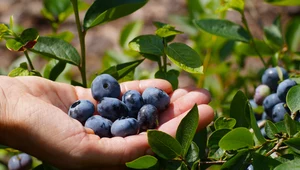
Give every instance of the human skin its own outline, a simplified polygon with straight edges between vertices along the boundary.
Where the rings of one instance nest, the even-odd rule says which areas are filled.
[[[92,101],[96,107],[96,103],[91,94],[91,89],[72,86],[68,84],[55,82],[39,77],[18,77],[12,78],[5,76],[0,76],[0,144],[6,145],[25,152],[57,167],[61,169],[120,169],[124,168],[124,164],[146,154],[153,154],[148,144],[146,133],[125,137],[101,138],[93,133],[91,129],[84,128],[80,122],[68,116],[67,113],[70,105],[75,101],[79,99],[86,99]],[[213,120],[214,114],[213,110],[208,104],[211,98],[207,90],[192,87],[182,88],[172,91],[172,87],[166,80],[152,79],[151,80],[131,81],[120,84],[122,93],[132,89],[141,92],[146,88],[154,85],[159,88],[167,92],[171,98],[171,103],[167,110],[159,115],[159,130],[175,136],[177,127],[182,119],[195,103],[198,105],[199,115],[200,116],[198,130],[204,128]]]

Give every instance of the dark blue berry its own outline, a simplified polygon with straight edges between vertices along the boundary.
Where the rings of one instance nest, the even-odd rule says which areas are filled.
[[[118,119],[114,122],[113,123],[111,127],[111,132],[113,136],[117,136],[124,137],[131,135],[135,135],[139,132],[139,128],[137,120],[134,118],[125,118],[123,119]]]
[[[93,130],[95,134],[101,137],[110,137],[112,136],[110,131],[112,123],[110,120],[103,117],[99,115],[95,115],[91,117],[85,122],[85,127],[89,128]]]
[[[150,104],[154,106],[160,111],[164,111],[168,107],[170,102],[170,98],[167,93],[160,89],[153,87],[147,87],[142,94],[142,98],[143,98],[145,104]]]
[[[72,104],[69,109],[68,114],[71,117],[77,120],[83,124],[84,124],[87,119],[92,116],[95,111],[95,109],[94,105],[91,101],[87,100],[78,100]]]
[[[273,93],[271,94],[264,99],[263,104],[264,110],[269,117],[272,117],[272,110],[275,105],[281,102],[282,102],[278,97],[276,93]]]
[[[111,121],[115,121],[115,120],[120,118],[123,117],[127,117],[128,115],[128,109],[126,105],[123,102],[116,98],[106,97],[104,97],[97,106],[97,110],[101,116],[111,120]]]
[[[272,114],[272,119],[274,122],[278,122],[283,120],[284,119],[284,115],[287,114],[291,113],[290,112],[288,108],[286,106],[285,108],[285,103],[282,102],[277,104],[273,107]]]
[[[285,102],[286,100],[286,96],[288,92],[289,89],[294,86],[298,84],[293,80],[291,79],[287,79],[283,81],[278,85],[277,92],[276,91],[278,98]]]
[[[288,78],[288,73],[284,68],[280,67],[271,67],[273,68],[269,68],[266,70],[265,71],[262,77],[262,83],[268,85],[270,88],[272,92],[276,92],[277,87],[278,85],[279,80],[280,82],[280,78],[278,70],[280,69],[281,71],[283,80]]]
[[[27,170],[31,169],[32,165],[32,160],[31,156],[25,153],[22,153],[11,157],[8,162],[8,169],[11,170]]]
[[[157,127],[158,125],[158,111],[156,107],[150,104],[147,104],[143,106],[138,113],[137,119],[139,124],[140,130],[141,131],[146,131],[148,129],[153,129]]]
[[[92,95],[96,101],[101,101],[103,97],[110,97],[117,98],[119,97],[121,92],[119,83],[118,82],[115,78],[108,74],[101,74],[94,79],[91,85],[91,89]]]
[[[144,104],[143,99],[141,95],[138,91],[134,90],[129,90],[122,96],[122,100],[126,105],[129,111],[128,114],[129,117],[137,118],[137,115],[140,109]]]

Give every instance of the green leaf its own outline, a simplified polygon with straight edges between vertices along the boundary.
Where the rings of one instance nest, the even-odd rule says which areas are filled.
[[[183,160],[180,167],[178,170],[189,170],[189,168],[187,166],[184,162]]]
[[[250,41],[250,37],[247,31],[241,26],[232,22],[227,20],[213,19],[204,19],[200,20],[196,20],[195,22],[196,26],[197,26],[207,32],[215,35],[234,40],[239,41],[245,42],[249,42]]]
[[[199,148],[196,143],[192,141],[188,151],[185,159],[186,159],[187,162],[192,163],[198,160],[199,158]]]
[[[129,46],[132,50],[145,54],[155,55],[156,56],[160,56],[164,55],[164,49],[163,40],[162,38],[155,35],[142,35],[135,38],[131,41],[130,40]]]
[[[246,169],[246,161],[249,155],[249,151],[248,150],[244,150],[240,152],[239,152],[235,155],[232,157],[221,166],[221,170],[239,170]]]
[[[288,22],[287,27],[285,33],[286,42],[288,47],[289,51],[296,52],[298,49],[299,51],[300,39],[300,17],[294,17]]]
[[[274,139],[276,137],[275,135],[279,133],[279,131],[274,123],[268,120],[266,120],[265,129],[266,134],[270,139]]]
[[[147,169],[152,167],[156,165],[158,162],[157,158],[156,158],[153,156],[149,155],[145,155],[145,156],[140,157],[130,162],[127,162],[126,165],[128,168],[139,169]]]
[[[244,93],[242,91],[238,91],[235,95],[231,103],[230,108],[230,117],[235,119],[237,123],[236,122],[236,127],[244,127],[248,128],[250,125],[251,119],[250,121],[250,116],[248,112],[246,112],[246,107],[248,107],[247,102],[248,104],[248,100]]]
[[[253,143],[253,139],[252,135],[248,129],[243,127],[238,127],[227,133],[219,142],[220,149],[221,148],[225,150],[237,150],[243,148],[251,148],[255,145]]]
[[[79,66],[80,64],[80,60],[81,60],[80,56],[77,51],[72,45],[65,41],[61,39],[53,37],[39,37],[39,38],[36,44],[33,49],[30,49],[31,51],[42,55],[47,57],[57,59],[74,65]]]
[[[14,51],[25,51],[27,49],[31,49],[35,45],[37,40],[39,36],[38,31],[36,29],[32,28],[27,28],[29,29],[25,29],[21,34],[19,38],[12,39],[8,39],[6,43],[6,46],[9,50]]]
[[[282,29],[277,25],[274,22],[271,26],[265,27],[264,28],[264,39],[268,45],[276,50],[280,50],[282,47],[284,43],[284,41],[280,30]]]
[[[202,159],[206,158],[207,156],[206,150],[207,146],[208,136],[207,128],[203,128],[203,129],[197,132],[196,133],[193,140],[197,145],[199,149],[199,158]]]
[[[252,109],[252,107],[249,101],[248,100],[247,105],[245,109],[246,115],[250,115],[250,122],[251,120],[250,124],[252,129],[253,129],[255,137],[256,137],[258,143],[256,144],[263,144],[267,141],[266,140],[262,134],[260,128],[258,126],[255,116],[254,116],[255,114]]]
[[[188,151],[197,129],[198,125],[199,118],[198,109],[197,105],[195,104],[193,107],[181,121],[176,132],[176,137],[177,141],[181,144],[182,150],[182,155],[184,158]]]
[[[300,85],[296,85],[296,86],[291,87],[287,94],[286,101],[287,101],[287,105],[291,112],[294,113],[299,110],[300,110],[300,104],[299,106],[300,100]]]
[[[43,163],[32,169],[33,170],[60,170],[58,169],[57,168],[45,163]]]
[[[23,47],[24,44],[22,42],[18,41],[15,39],[9,39],[6,41],[6,45],[7,49],[8,49],[12,51],[24,51],[25,49]]]
[[[275,125],[279,132],[286,133],[287,133],[286,126],[285,128],[285,123],[282,121],[275,123]]]
[[[5,149],[10,147],[3,145],[1,145],[0,143],[0,149]]]
[[[289,114],[285,114],[284,117],[284,121],[287,132],[289,136],[292,136],[297,133],[297,127],[296,122],[292,119],[291,118]]]
[[[101,73],[102,74],[107,73],[105,74],[110,74],[112,76],[116,79],[119,80],[123,78],[131,72],[135,70],[136,67],[144,61],[144,59],[140,59],[142,60],[137,60],[124,63],[113,66],[110,67]]]
[[[232,118],[223,117],[219,117],[216,121],[215,119],[214,126],[216,130],[221,129],[233,129],[234,125],[235,127],[236,121],[236,120]]]
[[[178,141],[168,134],[165,133],[161,131],[155,130],[148,130],[147,133],[148,138],[148,142],[153,152],[157,154],[160,157],[164,159],[172,159],[176,157],[180,156],[183,151],[181,145]]]
[[[133,22],[132,22],[123,27],[123,29],[122,29],[119,41],[119,43],[121,47],[126,49],[127,47],[128,49],[128,43],[139,34],[143,26],[143,21],[135,21]]]
[[[172,85],[173,90],[177,89],[178,87],[178,83],[179,71],[172,69],[173,70],[168,70],[170,71],[166,72],[159,70],[155,73],[155,78],[159,78],[162,79],[169,81]]]
[[[199,164],[200,166],[200,160],[198,160],[194,162],[192,166],[191,170],[199,170],[200,169]]]
[[[257,153],[252,153],[253,161],[252,166],[253,164],[254,169],[267,170],[267,169],[269,170],[273,169],[280,164],[280,162],[270,157],[267,157]]]
[[[221,129],[217,130],[213,132],[212,133],[209,137],[208,140],[208,144],[207,144],[209,148],[219,148],[219,142],[227,133],[231,131],[230,129]]]
[[[71,3],[70,0],[43,0],[43,4],[45,9],[49,12],[55,17],[56,17],[60,16],[58,15],[64,12],[70,7],[71,7]]]
[[[74,86],[77,86],[84,87],[83,84],[74,80],[71,80],[70,84]]]
[[[300,1],[298,0],[264,0],[264,1],[269,3],[273,5],[284,6],[295,6],[300,5]]]
[[[225,11],[226,11],[231,8],[232,9],[233,9],[241,13],[245,12],[244,11],[244,8],[245,4],[244,0],[226,0],[224,5],[222,5],[221,9],[219,9],[220,12]]]
[[[288,147],[289,145],[289,148],[295,152],[295,153],[300,154],[300,138],[291,138],[289,139],[284,141],[284,145],[285,143]]]
[[[8,27],[6,27],[8,26],[4,24],[0,24],[0,41],[5,35],[9,35],[10,33],[10,31]]]
[[[201,60],[199,54],[194,50],[190,47],[185,44],[181,43],[173,43],[169,45],[168,45],[166,49],[166,53],[169,59],[175,64],[179,67],[188,72],[193,73],[198,73],[202,74],[203,72],[203,68]]]
[[[45,78],[55,81],[60,74],[62,73],[66,66],[66,63],[62,61],[59,61],[55,59],[51,59],[47,64],[45,67],[44,72],[44,78]]]
[[[252,45],[248,43],[238,42],[236,42],[234,47],[234,51],[239,55],[253,56],[257,56],[257,52],[254,50]],[[255,43],[258,51],[262,56],[267,56],[274,55],[275,52],[263,41],[259,40],[254,40]]]
[[[130,14],[134,12],[143,6],[149,1],[145,0],[116,0],[104,1],[96,0],[90,7],[87,11],[84,18],[83,25],[85,29],[86,30],[102,23],[114,20],[119,18]]]
[[[34,70],[28,70],[28,67],[26,62],[22,62],[24,63],[21,63],[19,67],[16,68],[9,72],[8,76],[12,77],[21,76],[40,76],[41,78],[41,74],[38,71]]]
[[[276,166],[274,170],[293,170],[300,169],[300,162],[297,158],[296,160],[289,161],[279,165],[277,167]]]
[[[180,34],[184,33],[180,31],[175,29],[175,27],[168,24],[160,23],[161,22],[156,22],[153,24],[157,25],[155,26],[159,28],[155,31],[155,34],[159,36],[159,37],[163,37],[164,38]]]

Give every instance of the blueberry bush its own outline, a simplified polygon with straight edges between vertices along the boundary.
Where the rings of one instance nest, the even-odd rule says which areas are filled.
[[[0,23],[0,38],[5,44],[8,50],[23,55],[26,60],[7,72],[7,76],[40,76],[55,81],[63,80],[73,85],[92,88],[92,95],[99,103],[95,107],[90,101],[82,100],[74,101],[69,110],[69,116],[81,122],[83,126],[89,127],[99,136],[106,137],[134,135],[143,131],[147,131],[148,143],[155,154],[143,156],[125,164],[130,169],[181,169],[185,170],[212,169],[256,169],[260,170],[273,169],[277,170],[288,169],[297,169],[300,165],[300,71],[300,16],[294,15],[287,19],[278,14],[270,25],[261,25],[262,37],[255,36],[246,14],[247,6],[250,0],[213,0],[209,1],[193,0],[186,0],[187,14],[170,16],[169,20],[171,24],[153,20],[153,26],[157,29],[151,34],[140,35],[143,25],[142,21],[129,22],[120,32],[120,42],[121,52],[110,50],[101,58],[102,67],[92,75],[87,74],[88,48],[85,43],[86,34],[91,30],[135,12],[147,4],[148,0],[119,0],[103,1],[97,0],[90,4],[80,0],[43,0],[42,15],[51,23],[52,31],[51,35],[39,35],[39,28],[23,28],[11,17],[9,23]],[[159,124],[156,116],[168,106],[170,98],[166,93],[154,87],[148,89],[142,94],[136,91],[128,91],[120,97],[120,82],[138,79],[159,78],[169,81],[175,90],[179,87],[182,76],[190,78],[195,86],[208,89],[212,96],[211,106],[215,109],[215,119],[209,126],[197,132],[199,118],[197,107],[193,107],[180,123],[174,137],[155,129]],[[31,156],[9,147],[0,145],[0,170],[13,169],[47,169],[51,170],[56,168]],[[75,17],[77,33],[80,49],[72,46],[72,32],[60,32],[60,26],[71,16]],[[300,6],[300,0],[264,0],[268,5],[277,7],[292,6]],[[47,63],[42,70],[35,69],[32,60],[40,57],[46,59]],[[70,67],[78,69],[81,80],[76,80],[69,76]],[[231,11],[239,18],[240,22],[230,20],[226,17]],[[149,72],[143,72],[145,62],[155,63]],[[177,42],[179,35],[184,35],[189,40]],[[79,12],[84,13],[84,19],[80,18]],[[253,69],[246,68],[250,64]],[[94,111],[101,115],[93,115]]]

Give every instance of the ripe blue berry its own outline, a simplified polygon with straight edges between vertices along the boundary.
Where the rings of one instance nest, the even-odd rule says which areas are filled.
[[[137,119],[139,124],[140,130],[141,131],[146,131],[148,129],[153,129],[157,127],[158,125],[158,111],[156,107],[150,104],[147,104],[143,106],[138,113]]]
[[[128,116],[130,117],[137,118],[137,115],[140,109],[144,104],[143,99],[141,95],[138,91],[134,90],[129,90],[122,96],[122,100],[126,105],[129,111]]]
[[[288,74],[286,70],[284,68],[280,67],[271,67],[273,68],[269,68],[266,70],[265,71],[262,77],[262,83],[265,84],[270,87],[270,88],[272,92],[276,92],[277,87],[280,80],[279,74],[277,69],[280,68],[280,69],[282,73],[283,80],[288,78]]]
[[[277,104],[273,107],[272,114],[272,119],[274,122],[278,122],[283,120],[284,119],[284,115],[287,114],[291,113],[290,112],[288,108],[286,106],[285,108],[285,103],[282,102]]]
[[[70,107],[68,113],[69,116],[77,120],[83,124],[84,124],[87,119],[92,116],[95,111],[95,109],[94,105],[91,101],[87,100],[76,100]]]
[[[104,97],[97,106],[97,110],[102,117],[109,119],[112,121],[114,121],[122,117],[127,117],[128,115],[128,109],[126,105],[123,102],[116,98],[106,97]]]
[[[121,92],[119,83],[118,82],[115,78],[108,74],[101,74],[94,79],[91,85],[91,89],[92,95],[96,101],[101,101],[103,97],[110,97],[117,98],[119,97]]]
[[[293,80],[291,79],[287,79],[283,81],[278,85],[277,92],[276,91],[278,98],[285,102],[286,100],[286,96],[288,92],[289,89],[294,86],[298,84]]]
[[[275,105],[281,102],[282,102],[278,97],[276,93],[273,93],[271,94],[264,99],[263,104],[264,110],[269,117],[272,117],[272,110]]]
[[[111,127],[111,132],[113,136],[117,136],[124,137],[131,135],[136,135],[138,133],[139,129],[138,123],[136,119],[134,118],[126,118],[122,119],[118,119],[114,122],[113,123]]]
[[[145,104],[150,104],[156,107],[159,111],[163,111],[168,107],[170,102],[170,98],[167,93],[160,89],[153,87],[147,87],[142,94],[142,98],[143,98]]]
[[[263,100],[267,97],[266,96],[270,95],[271,92],[269,86],[262,84],[258,86],[257,86],[255,90],[254,99],[255,103],[259,105],[262,105],[263,104]]]
[[[22,153],[11,157],[8,162],[8,169],[11,170],[29,170],[31,168],[32,164],[32,160],[31,156],[25,153]]]
[[[112,136],[110,130],[112,123],[113,122],[99,115],[95,115],[91,117],[86,121],[84,126],[93,130],[95,134],[101,137],[110,137]]]

